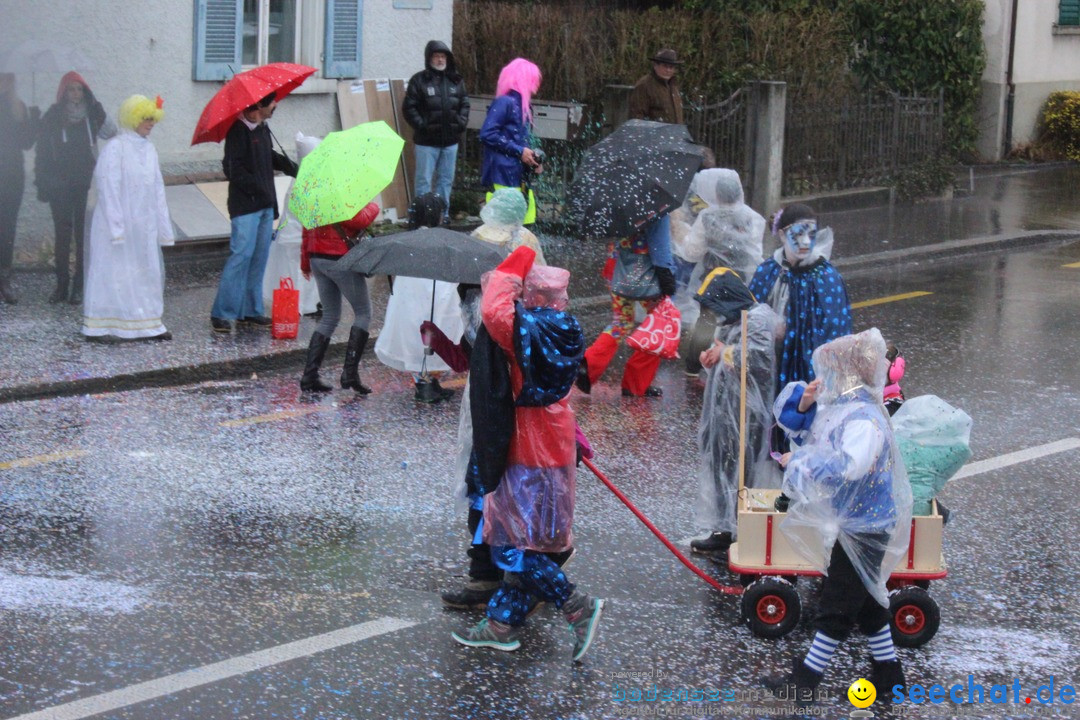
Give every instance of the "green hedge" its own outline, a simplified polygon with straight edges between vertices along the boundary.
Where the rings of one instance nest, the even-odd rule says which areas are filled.
[[[633,10],[607,5],[592,7],[585,3],[508,2],[497,0],[456,0],[453,46],[458,64],[474,92],[493,92],[499,69],[517,55],[532,58],[545,72],[540,96],[598,104],[604,84],[630,84],[649,70],[648,58],[660,47],[674,47],[687,62],[679,71],[685,98],[692,104],[698,96],[716,101],[752,79],[786,80],[790,99],[815,101],[850,90],[879,87],[907,94],[930,94],[945,90],[947,142],[953,153],[971,154],[975,145],[977,94],[985,59],[981,35],[982,1],[976,0],[685,0],[676,7]]]

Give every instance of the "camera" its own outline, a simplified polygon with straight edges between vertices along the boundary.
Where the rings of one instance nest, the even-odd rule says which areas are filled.
[[[538,167],[541,166],[545,163],[546,159],[546,155],[543,150],[539,149],[533,149],[533,155]],[[537,166],[533,166],[534,168]]]

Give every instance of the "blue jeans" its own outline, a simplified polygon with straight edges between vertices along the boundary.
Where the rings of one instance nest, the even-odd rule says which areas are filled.
[[[445,204],[444,215],[448,214],[451,189],[455,172],[458,144],[445,147],[415,145],[415,162],[416,166],[415,181],[415,196],[419,196],[432,191],[433,176],[435,177],[434,186],[434,191],[443,197]]]
[[[249,317],[265,315],[262,294],[262,284],[272,238],[274,214],[273,208],[267,208],[256,212],[232,218],[231,222],[230,255],[223,269],[217,294],[211,312],[212,317],[228,320],[234,320]]]

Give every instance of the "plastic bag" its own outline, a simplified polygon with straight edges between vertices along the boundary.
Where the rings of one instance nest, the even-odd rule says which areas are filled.
[[[665,297],[646,317],[642,323],[631,333],[626,342],[629,347],[668,359],[678,357],[681,328],[681,314],[669,297]]]
[[[292,339],[297,337],[299,322],[299,291],[295,289],[291,278],[282,277],[278,288],[273,293],[271,334],[273,338],[284,339]]]
[[[914,515],[928,515],[932,508],[931,500],[941,492],[947,482],[971,456],[969,444],[972,419],[966,413],[934,395],[923,395],[906,401],[892,418],[895,438],[907,471],[912,490]]]

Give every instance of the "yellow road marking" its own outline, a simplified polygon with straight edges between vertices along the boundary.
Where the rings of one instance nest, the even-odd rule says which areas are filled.
[[[1080,268],[1080,262],[1076,262],[1072,263],[1065,264],[1061,267],[1068,268]]]
[[[924,291],[916,291],[911,292],[852,303],[851,309],[861,308],[924,296],[933,294],[932,292]]]
[[[0,470],[6,470],[50,463],[62,460],[77,458],[86,455],[88,451],[80,450],[71,450],[22,458],[0,463]]]
[[[271,422],[303,416],[321,411],[322,407],[311,407],[268,414],[226,421],[218,424],[223,427],[234,427],[262,423]]]

